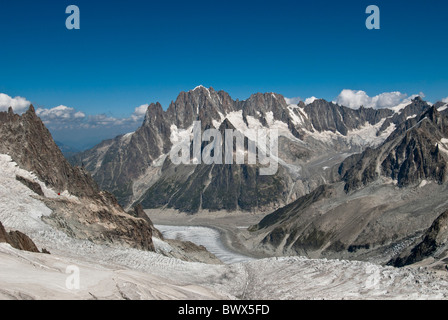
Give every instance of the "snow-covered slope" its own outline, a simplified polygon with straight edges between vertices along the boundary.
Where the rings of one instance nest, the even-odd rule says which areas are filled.
[[[42,221],[39,217],[51,215],[51,211],[34,193],[14,178],[16,173],[37,181],[33,175],[17,167],[7,155],[0,155],[0,218],[7,228],[14,228],[26,231],[39,247],[46,247],[52,255],[36,254],[16,250],[5,244],[0,244],[0,298],[5,299],[215,299],[338,299],[428,298],[441,299],[448,297],[448,283],[445,277],[416,269],[403,269],[385,268],[367,263],[330,260],[310,260],[298,257],[264,259],[242,264],[218,265],[182,261],[156,253],[112,245],[95,244],[90,241],[72,238]],[[72,289],[67,283],[72,275],[69,270],[79,270],[79,289]],[[169,245],[157,239],[156,244],[159,250],[171,251]]]

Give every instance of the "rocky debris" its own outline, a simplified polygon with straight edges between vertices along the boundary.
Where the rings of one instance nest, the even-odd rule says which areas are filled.
[[[313,204],[321,199],[330,197],[332,190],[331,186],[326,185],[322,185],[309,194],[302,197],[296,201],[288,205],[277,210],[263,218],[258,224],[253,226],[249,227],[249,231],[257,231],[268,227],[275,224],[283,222],[287,220],[292,217],[295,217],[296,212],[307,208]],[[273,237],[270,238],[273,240]],[[276,233],[274,230],[274,234]]]
[[[141,198],[142,205],[147,208],[153,208],[162,206],[193,214],[201,210],[218,211],[234,211],[239,210],[250,211],[271,209],[285,204],[288,192],[287,184],[283,178],[287,174],[282,166],[275,175],[263,176],[259,174],[260,166],[247,164],[236,165],[224,164],[202,164],[193,166],[185,165],[173,166],[168,158],[161,177]],[[223,135],[226,129],[236,130],[232,123],[226,118],[218,128]],[[203,143],[201,147],[201,152],[207,144]],[[221,162],[225,163],[224,154]],[[248,143],[247,137],[245,143],[246,147]],[[233,150],[234,154],[236,150],[235,144]]]
[[[39,253],[38,249],[34,242],[26,235],[18,231],[13,231],[7,232],[0,221],[0,243],[2,242],[10,244],[13,247],[17,249],[32,252]]]
[[[183,241],[171,239],[164,239],[164,241],[170,245],[174,249],[169,252],[163,252],[163,254],[168,256],[186,261],[193,262],[197,262],[211,264],[222,264],[222,262],[213,254],[208,251],[204,246],[198,245],[192,242],[188,241]]]

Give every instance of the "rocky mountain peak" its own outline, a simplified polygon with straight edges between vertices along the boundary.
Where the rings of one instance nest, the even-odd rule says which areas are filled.
[[[22,168],[36,173],[39,178],[49,186],[60,192],[67,190],[72,194],[78,196],[90,196],[94,194],[98,191],[96,184],[90,176],[82,170],[78,168],[73,168],[67,161],[60,150],[55,143],[50,133],[38,116],[36,115],[34,107],[31,105],[28,110],[22,116],[9,112],[0,112],[0,135],[2,138],[0,145],[0,153],[9,154]]]
[[[31,104],[29,107],[28,111],[26,112],[31,115],[36,115],[34,106]]]
[[[228,94],[222,91],[217,92],[212,88],[207,88],[200,86],[187,92],[181,92],[175,101],[171,103],[166,112],[167,118],[170,122],[180,128],[186,129],[192,125],[193,121],[199,120],[211,125],[213,120],[220,120],[222,115],[235,110],[235,104]]]
[[[144,125],[148,125],[159,122],[161,119],[159,118],[163,118],[164,112],[162,105],[158,102],[156,103],[152,103],[148,106],[143,124]]]
[[[247,100],[241,101],[238,107],[239,110],[242,110],[243,114],[243,119],[247,124],[247,117],[250,116],[260,121],[261,124],[268,127],[267,120],[268,119],[276,120],[288,123],[289,117],[289,113],[287,108],[287,104],[285,99],[282,95],[274,93],[255,93],[250,96]]]
[[[36,114],[33,105],[22,116],[9,112],[0,112],[0,154],[8,155],[23,170],[34,173],[40,182],[45,184],[50,193],[44,193],[37,183],[16,175],[16,179],[33,191],[38,200],[43,202],[53,213],[48,216],[42,216],[42,220],[76,238],[87,239],[100,243],[109,242],[116,242],[130,247],[153,251],[152,234],[149,224],[144,220],[131,217],[123,209],[112,194],[100,190],[90,175],[81,168],[71,166],[65,158],[53,139],[50,133],[41,120]],[[10,235],[10,240],[26,247],[32,243],[21,234],[16,232]]]

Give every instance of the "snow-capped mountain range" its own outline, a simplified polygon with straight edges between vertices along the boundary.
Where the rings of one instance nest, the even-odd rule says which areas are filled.
[[[418,115],[431,106],[418,97],[404,105],[399,105],[392,109],[350,108],[320,99],[314,99],[308,103],[288,104],[284,96],[274,93],[257,93],[242,101],[232,99],[226,92],[200,86],[187,92],[181,92],[165,112],[159,102],[149,105],[144,122],[140,128],[134,132],[105,141],[93,148],[70,158],[72,163],[83,167],[90,172],[100,187],[113,193],[122,205],[128,207],[141,202],[145,208],[173,208],[184,212],[195,213],[203,210],[214,211],[269,211],[285,205],[310,192],[320,185],[335,180],[333,167],[352,154],[359,153],[369,147],[375,147],[384,142],[400,123]],[[170,151],[176,143],[192,135],[194,121],[201,121],[202,128],[220,128],[224,121],[251,140],[250,132],[261,128],[278,130],[279,168],[274,176],[262,177],[258,174],[259,167],[252,165],[186,165],[174,166],[169,159]]]

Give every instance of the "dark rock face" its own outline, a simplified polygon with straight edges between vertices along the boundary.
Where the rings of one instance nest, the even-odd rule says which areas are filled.
[[[355,190],[375,180],[380,176],[389,177],[397,181],[399,187],[408,186],[427,179],[443,183],[447,180],[446,160],[440,148],[441,140],[448,136],[448,119],[440,114],[434,106],[417,117],[407,120],[396,129],[389,137],[384,144],[376,149],[368,149],[364,153],[355,155],[348,158],[340,165],[339,172],[346,184],[344,189],[348,192]]]
[[[286,197],[288,187],[281,177],[285,174],[284,169],[280,168],[276,175],[268,176],[259,175],[260,166],[245,164],[238,165],[222,164],[215,164],[209,165],[203,164],[192,166],[185,165],[175,166],[167,158],[161,178],[141,197],[142,205],[147,208],[151,208],[163,206],[191,214],[196,213],[200,210],[221,211],[221,210],[234,211],[239,209],[249,211],[271,205],[278,207],[282,204],[281,199]],[[225,130],[230,129],[235,130],[235,126],[226,118],[220,126],[219,130],[224,138]],[[244,143],[247,150],[248,139],[244,138]],[[201,147],[201,153],[206,145],[204,142]],[[233,153],[237,152],[234,144]],[[223,153],[222,162],[226,161]],[[240,134],[245,137],[237,131],[235,135]]]
[[[376,110],[371,108],[367,109],[362,107],[359,109],[353,109],[331,103],[321,99],[319,99],[308,105],[304,109],[313,127],[319,132],[325,131],[338,132],[343,135],[347,135],[348,131],[359,128],[367,123],[374,125],[381,121],[383,119],[392,115],[394,111],[387,109],[380,109]]]
[[[443,248],[446,254],[446,248],[445,248],[448,237],[448,211],[445,211],[437,218],[423,236],[423,240],[414,247],[410,249],[406,250],[397,257],[391,260],[388,264],[398,267],[403,267],[420,261],[426,258],[433,256],[438,249]]]
[[[290,218],[295,218],[295,213],[308,207],[317,201],[323,198],[328,198],[331,194],[332,187],[326,185],[322,185],[314,191],[309,194],[286,206],[275,211],[264,218],[256,225],[250,227],[250,231],[255,231],[263,229],[280,222],[288,220]]]
[[[10,231],[8,234],[0,221],[0,242],[8,243],[9,244],[13,247],[19,250],[27,251],[32,252],[39,253],[38,249],[32,240],[26,235],[18,231]]]
[[[112,243],[142,250],[154,251],[154,245],[152,241],[152,229],[148,222],[144,219],[140,218],[136,218],[126,213],[116,201],[112,194],[105,192],[100,192],[96,197],[82,200],[77,202],[44,198],[43,201],[53,212],[49,217],[42,217],[43,221],[59,229],[74,238],[83,239],[87,239],[97,244]]]
[[[278,202],[278,196],[288,192],[286,186],[279,175],[267,176],[259,176],[257,166],[243,165],[201,165],[190,168],[181,165],[175,168],[169,168],[170,172],[148,189],[147,193],[142,196],[142,205],[147,208],[168,207],[188,213],[197,213],[200,209],[214,211],[226,210],[230,211],[240,209],[248,211]]]
[[[34,192],[40,196],[44,196],[44,194],[41,187],[38,183],[25,178],[21,176],[16,175],[16,180],[20,181],[21,182],[30,189]]]

